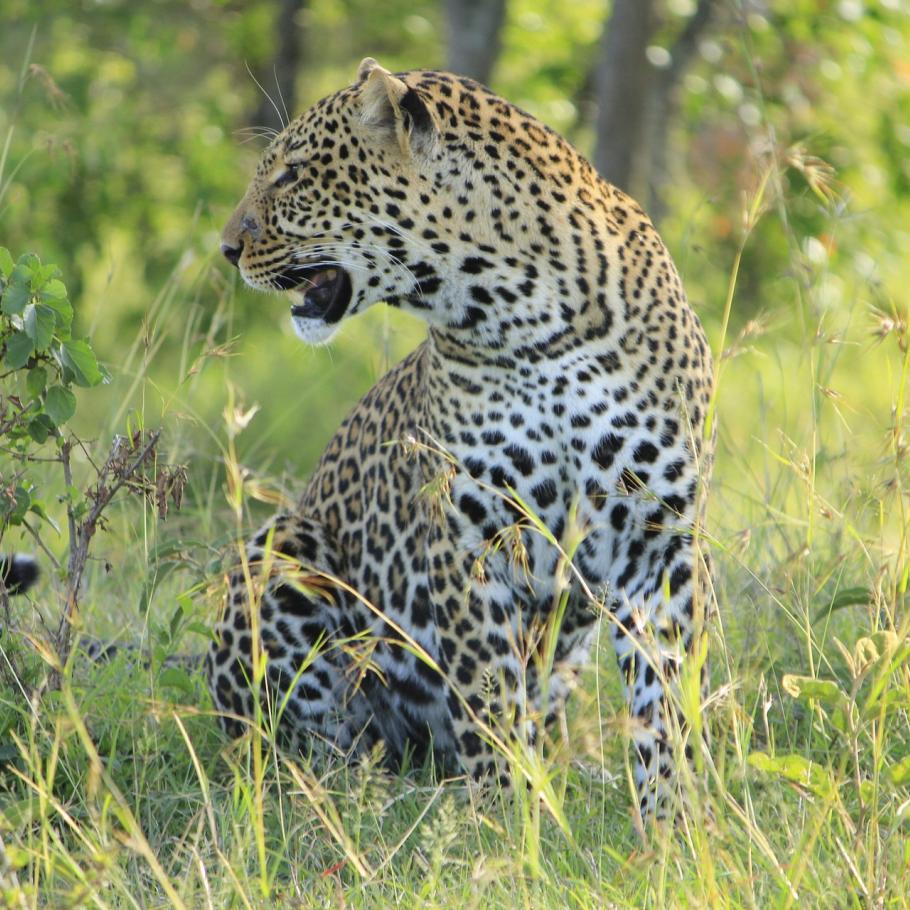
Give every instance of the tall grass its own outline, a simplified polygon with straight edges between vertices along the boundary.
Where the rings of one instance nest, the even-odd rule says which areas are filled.
[[[200,470],[186,510],[160,526],[144,506],[128,502],[113,518],[104,559],[114,566],[112,581],[99,562],[84,595],[86,624],[142,643],[152,657],[146,666],[125,654],[106,664],[69,663],[59,693],[41,689],[54,655],[40,648],[42,616],[52,612],[56,582],[51,578],[15,619],[32,640],[6,629],[0,642],[0,904],[12,907],[657,907],[903,907],[910,904],[910,617],[905,607],[910,563],[906,505],[905,426],[910,340],[904,315],[848,303],[833,315],[820,303],[826,268],[808,267],[789,221],[781,169],[808,161],[773,157],[743,211],[743,245],[730,270],[725,310],[712,329],[718,364],[716,406],[720,445],[706,538],[715,562],[719,613],[711,632],[711,697],[700,708],[711,734],[703,790],[675,830],[641,838],[633,823],[626,715],[606,640],[571,703],[567,744],[524,751],[504,740],[513,766],[531,785],[512,799],[477,799],[460,780],[437,780],[429,767],[392,776],[375,754],[348,765],[280,753],[270,744],[268,717],[258,717],[247,735],[230,743],[219,732],[199,674],[164,664],[169,652],[203,649],[217,601],[222,553],[233,554],[257,515],[289,496],[279,470],[252,471],[250,459],[266,463],[270,428],[260,428],[234,361],[233,289],[204,263],[189,284],[178,271],[150,307],[142,330],[123,354],[102,439],[128,422],[164,421],[174,461],[221,462],[224,472]],[[794,262],[793,297],[800,329],[794,346],[771,323],[736,319],[738,263],[749,251],[749,233],[759,217],[779,219]],[[388,317],[376,316],[348,338],[365,348]],[[220,427],[196,405],[225,388]],[[180,350],[168,381],[154,368],[165,346]],[[828,197],[820,200],[835,231],[842,217]],[[200,286],[218,303],[198,306]]]

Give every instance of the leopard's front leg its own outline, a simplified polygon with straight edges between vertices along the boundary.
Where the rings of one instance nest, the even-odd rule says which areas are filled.
[[[625,581],[610,609],[611,638],[620,668],[630,716],[635,761],[634,774],[642,819],[675,816],[680,797],[685,798],[687,788],[694,780],[682,781],[680,771],[692,764],[696,748],[694,725],[700,727],[700,704],[685,704],[692,680],[704,701],[707,670],[703,656],[704,616],[709,597],[707,569],[694,549],[690,535],[672,535],[668,532],[650,542],[655,552],[673,553],[657,577],[631,577]]]
[[[447,527],[432,530],[430,546],[431,586],[439,595],[435,610],[439,640],[439,663],[445,680],[447,705],[455,744],[455,759],[462,770],[475,780],[495,781],[507,791],[522,762],[522,754],[534,745],[541,730],[558,716],[574,683],[575,672],[586,656],[594,614],[588,609],[584,622],[573,621],[573,634],[562,637],[553,596],[537,601],[529,579],[501,551],[491,554],[486,546],[465,547],[461,537],[454,543],[450,531],[459,527],[457,515]]]

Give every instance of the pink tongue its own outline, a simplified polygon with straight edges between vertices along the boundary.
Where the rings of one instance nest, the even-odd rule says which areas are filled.
[[[311,279],[311,283],[313,287],[318,287],[331,281],[328,270],[317,272]]]

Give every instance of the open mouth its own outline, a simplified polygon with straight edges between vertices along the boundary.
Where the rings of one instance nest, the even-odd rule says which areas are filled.
[[[352,287],[349,275],[345,270],[336,266],[296,266],[273,278],[273,282],[279,289],[291,291],[295,301],[291,307],[292,317],[311,319],[319,319],[330,324],[339,321],[344,314],[350,302],[352,294]]]

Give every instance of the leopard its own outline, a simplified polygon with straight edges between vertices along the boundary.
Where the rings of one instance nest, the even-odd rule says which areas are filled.
[[[426,339],[364,394],[331,439],[295,506],[279,513],[250,539],[230,576],[206,665],[211,696],[227,730],[236,736],[267,715],[285,747],[350,755],[378,746],[398,762],[420,755],[468,780],[511,786],[522,771],[514,749],[535,747],[549,730],[566,730],[565,707],[603,626],[619,663],[633,757],[634,808],[647,818],[665,818],[679,793],[680,770],[693,766],[699,720],[684,705],[689,679],[704,687],[712,586],[703,521],[714,446],[712,353],[667,248],[640,204],[602,178],[569,142],[533,116],[466,76],[427,70],[392,72],[366,57],[351,84],[319,101],[271,140],[222,235],[221,251],[249,287],[285,298],[295,334],[308,345],[324,345],[345,322],[381,301],[425,321]]]

